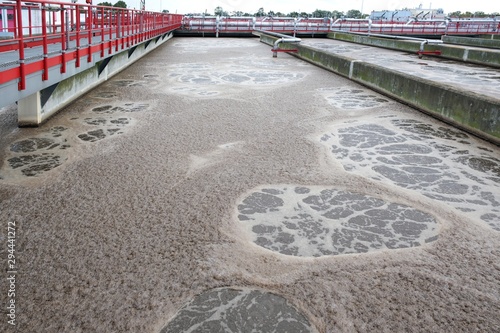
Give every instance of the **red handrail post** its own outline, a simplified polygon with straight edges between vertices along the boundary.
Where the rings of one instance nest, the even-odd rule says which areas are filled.
[[[20,76],[18,86],[18,90],[23,90],[26,88],[25,65],[24,39],[23,36],[22,13],[22,5],[21,0],[16,0],[17,31],[19,43],[19,62]]]
[[[115,14],[116,18],[115,38],[116,43],[115,46],[115,52],[118,52],[119,48],[119,44],[121,35],[120,31],[121,27],[121,11],[119,10],[118,9],[116,13]]]
[[[76,12],[75,16],[76,32],[76,60],[75,65],[77,68],[80,67],[80,18],[80,6],[75,4],[75,7],[71,8]]]
[[[113,40],[113,34],[112,36],[113,30],[113,11],[108,9],[107,14],[108,12],[108,22],[109,40],[109,45],[108,54],[110,54],[114,51],[112,50]]]
[[[87,6],[86,18],[88,33],[88,53],[87,62],[91,63],[92,59],[92,48],[93,28],[93,7],[91,6]]]
[[[42,81],[44,81],[48,80],[48,74],[49,70],[48,65],[48,38],[47,33],[46,12],[46,5],[45,3],[41,3],[41,12],[42,24],[43,46],[43,66]]]
[[[67,35],[65,34],[69,33],[66,28],[66,14],[68,14],[64,11],[68,10],[64,7],[64,4],[61,5],[61,47],[62,57],[60,73],[66,73],[66,61],[67,41],[66,39]]]
[[[126,33],[125,29],[124,28],[126,24],[125,11],[126,10],[120,10],[119,14],[120,22],[119,30],[118,31],[120,32],[119,41],[121,45],[120,49],[123,50],[124,48],[124,43],[125,39],[124,36]]]
[[[103,57],[104,57],[104,43],[105,39],[104,22],[104,7],[100,7],[101,18],[100,23],[101,44],[100,45],[101,51],[100,56]]]

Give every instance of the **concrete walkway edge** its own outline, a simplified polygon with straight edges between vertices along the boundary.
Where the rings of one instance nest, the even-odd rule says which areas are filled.
[[[463,130],[500,146],[500,102],[491,97],[459,89],[455,87],[410,75],[379,66],[298,44],[281,45],[282,49],[293,48],[299,51],[290,54],[325,69],[350,79],[417,109]],[[260,41],[269,45],[273,45],[276,38],[261,33]]]

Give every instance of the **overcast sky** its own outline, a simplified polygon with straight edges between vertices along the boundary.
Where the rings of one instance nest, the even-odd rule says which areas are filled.
[[[464,12],[468,11],[472,12],[481,11],[487,13],[500,12],[500,2],[497,0],[436,0],[427,2],[407,0],[297,0],[146,0],[146,10],[159,11],[166,9],[173,13],[185,14],[190,13],[201,13],[206,11],[213,15],[215,7],[219,6],[229,13],[236,11],[255,13],[262,7],[265,12],[272,11],[276,12],[289,13],[294,11],[311,13],[317,9],[331,11],[336,10],[346,12],[352,9],[359,10],[367,14],[371,13],[374,10],[392,10],[406,8],[416,8],[420,5],[425,9],[432,8],[434,9],[441,8],[447,13],[458,11]],[[134,8],[139,9],[140,5],[140,0],[125,0],[129,8]],[[115,0],[111,0],[110,3],[115,3]]]

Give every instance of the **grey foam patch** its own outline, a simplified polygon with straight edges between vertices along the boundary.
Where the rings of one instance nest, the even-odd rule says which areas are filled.
[[[120,87],[144,87],[148,85],[148,83],[144,81],[138,80],[126,79],[122,79],[124,80],[113,80],[108,84]]]
[[[434,216],[405,205],[386,202],[378,198],[358,193],[314,186],[289,186],[259,188],[244,198],[237,207],[239,220],[257,245],[287,255],[310,257],[369,252],[378,250],[404,248],[419,246],[437,239],[438,226]]]
[[[41,154],[23,155],[10,158],[7,160],[9,164],[12,169],[19,169],[23,175],[30,177],[32,176],[36,176],[44,172],[49,171],[62,164],[65,159],[59,155],[50,153],[43,153]]]
[[[420,193],[428,197],[450,205],[462,212],[488,223],[493,229],[500,231],[500,219],[490,218],[488,213],[500,216],[500,160],[493,152],[477,147],[473,147],[468,135],[456,129],[422,123],[416,120],[386,119],[379,118],[377,124],[369,123],[343,124],[336,126],[334,130],[321,136],[320,142],[327,146],[335,160],[341,163],[346,171],[353,172],[377,180],[394,184],[400,187]]]
[[[117,92],[111,91],[97,91],[92,94],[92,98],[93,97],[104,99],[112,99],[118,96]]]
[[[389,103],[389,100],[382,96],[371,91],[363,89],[340,88],[322,88],[318,90],[330,104],[338,108],[346,110],[360,109],[364,109],[376,107]]]
[[[196,54],[205,53],[212,49],[220,49],[224,52],[224,49],[243,48],[247,49],[252,48],[258,47],[258,44],[248,41],[244,39],[233,39],[229,40],[219,39],[215,42],[202,40],[197,41],[196,47],[193,47],[192,43],[183,41],[176,41],[172,46],[179,50],[176,52],[183,53],[192,53]]]
[[[9,148],[10,153],[6,160],[9,167],[13,170],[29,177],[37,176],[43,173],[51,170],[63,164],[67,159],[65,150],[71,147],[63,135],[67,128],[61,126],[57,126],[50,129],[49,131],[38,136],[20,140],[11,144]]]
[[[174,318],[162,329],[160,333],[201,332],[219,333],[236,332],[297,333],[316,332],[305,317],[292,305],[284,298],[278,295],[260,290],[246,289],[222,288],[211,290],[197,296],[180,310]]]
[[[93,108],[92,111],[98,114],[105,114],[124,113],[128,113],[139,112],[147,110],[149,108],[149,104],[145,103],[123,103],[125,104],[117,105],[106,105],[98,106]]]
[[[200,73],[192,70],[187,74],[180,75],[176,77],[180,82],[188,84],[199,85],[241,84],[242,85],[277,85],[292,82],[302,79],[304,75],[300,73],[292,73],[284,71],[270,71],[242,70],[236,71],[234,70],[226,72],[222,71],[204,72]]]
[[[194,97],[208,98],[216,96],[231,89],[236,86],[247,86],[250,88],[259,89],[262,87],[271,87],[294,83],[303,79],[306,76],[300,72],[291,72],[285,67],[281,67],[274,62],[274,66],[270,66],[273,62],[265,62],[261,66],[253,67],[248,64],[248,57],[244,61],[238,58],[236,59],[224,59],[216,65],[204,63],[186,63],[169,65],[169,71],[168,78],[176,83],[164,88],[170,92],[177,93]]]
[[[124,134],[124,128],[130,125],[133,121],[133,118],[122,116],[114,112],[120,112],[125,113],[127,112],[126,106],[130,108],[128,110],[138,109],[144,106],[141,104],[137,105],[130,103],[130,105],[125,103],[124,107],[115,107],[108,105],[92,109],[100,115],[96,117],[88,117],[83,119],[84,124],[94,127],[94,128],[84,133],[78,134],[77,136],[80,140],[88,142],[96,142],[107,138],[116,134]],[[136,112],[134,111],[127,111],[129,112]]]
[[[106,138],[116,134],[121,134],[124,132],[121,132],[119,128],[113,128],[109,129],[102,129],[92,130],[85,133],[79,134],[78,137],[79,138],[84,141],[91,142],[95,142]]]

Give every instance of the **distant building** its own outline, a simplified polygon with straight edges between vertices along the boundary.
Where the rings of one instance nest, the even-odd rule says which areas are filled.
[[[380,21],[378,20],[391,21],[400,21],[405,22],[409,20],[409,19],[412,15],[411,11],[407,10],[396,10],[392,11],[388,10],[384,10],[382,11],[372,11],[371,16],[370,14],[370,19],[373,20]]]
[[[418,8],[412,9],[392,10],[372,11],[369,19],[380,21],[378,20],[391,21],[397,21],[406,22],[411,18],[419,20],[438,19],[444,19],[445,17],[443,9],[425,9],[420,6]]]

